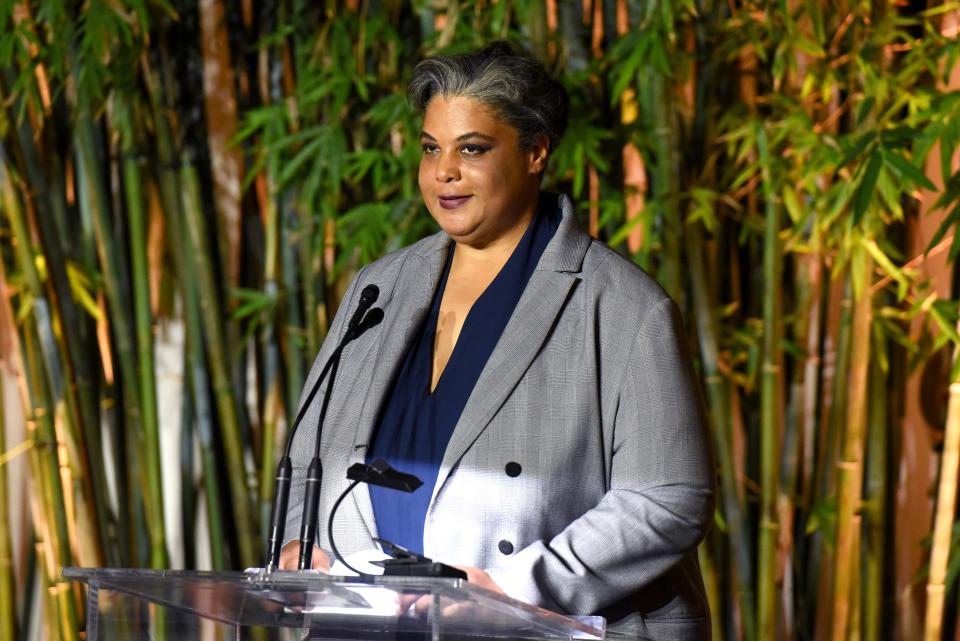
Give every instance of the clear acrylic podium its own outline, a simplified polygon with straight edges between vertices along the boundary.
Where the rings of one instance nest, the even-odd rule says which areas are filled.
[[[603,640],[605,633],[602,617],[566,617],[501,596],[456,579],[430,579],[410,577],[336,577],[310,572],[215,572],[64,568],[63,577],[88,584],[86,641],[219,641],[240,639],[290,641],[336,640],[419,641],[504,639],[543,640]],[[414,601],[417,607],[404,609]]]

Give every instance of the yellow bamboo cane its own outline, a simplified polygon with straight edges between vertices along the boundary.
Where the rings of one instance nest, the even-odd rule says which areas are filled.
[[[871,323],[873,318],[872,299],[869,287],[859,287],[854,305],[851,362],[846,424],[842,436],[842,449],[840,459],[837,463],[838,475],[837,542],[835,559],[832,641],[846,641],[851,627],[854,601],[860,590],[860,577],[859,546],[861,534],[859,511],[861,507],[863,486],[863,464],[867,425],[867,385],[869,374]],[[863,270],[864,275],[872,273],[872,260],[867,256]]]
[[[944,442],[930,560],[929,576],[926,588],[927,598],[924,631],[924,641],[939,641],[942,636],[947,567],[950,549],[951,534],[955,511],[958,469],[960,465],[960,378],[953,378],[949,388],[949,399]],[[954,361],[960,356],[960,350],[955,350]],[[960,323],[956,326],[960,332]]]

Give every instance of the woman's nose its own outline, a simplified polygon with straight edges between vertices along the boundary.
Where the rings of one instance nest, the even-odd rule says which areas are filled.
[[[455,181],[460,179],[459,167],[456,161],[456,157],[449,154],[440,154],[436,168],[436,181],[445,183]]]

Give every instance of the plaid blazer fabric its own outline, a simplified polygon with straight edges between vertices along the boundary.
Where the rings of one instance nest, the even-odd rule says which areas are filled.
[[[643,270],[578,229],[570,199],[558,196],[562,218],[464,409],[446,450],[425,522],[424,554],[446,563],[484,568],[511,597],[563,613],[605,615],[609,637],[677,641],[710,639],[709,613],[695,550],[713,517],[714,465],[704,410],[678,310],[662,289]],[[347,486],[346,468],[363,460],[392,379],[430,306],[451,239],[443,231],[364,267],[351,284],[304,386],[309,390],[341,336],[363,286],[377,284],[386,320],[344,350],[322,437],[323,483],[319,545],[327,550],[326,519],[334,501]],[[376,527],[368,490],[361,484],[339,509],[333,529],[338,547],[344,553],[374,546]],[[289,540],[299,533],[304,474],[311,458],[323,389],[307,411],[293,446],[294,477],[286,533]]]

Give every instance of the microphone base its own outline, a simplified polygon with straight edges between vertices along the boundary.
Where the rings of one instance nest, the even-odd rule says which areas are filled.
[[[391,559],[380,562],[384,569],[384,576],[400,576],[430,578],[456,578],[467,580],[467,576],[465,572],[457,568],[439,562],[429,561],[415,561],[411,562],[403,559]]]

